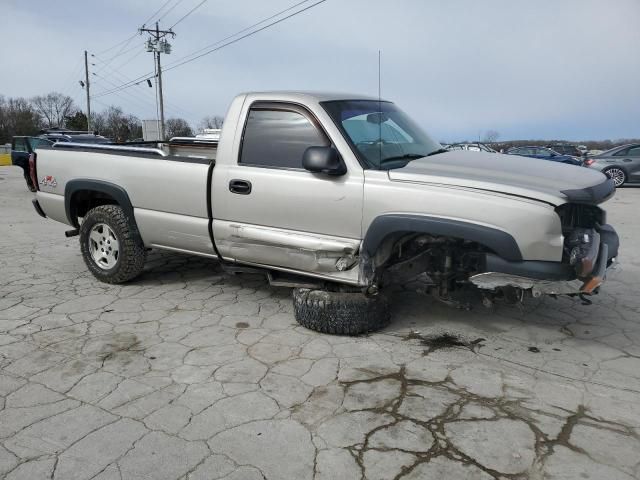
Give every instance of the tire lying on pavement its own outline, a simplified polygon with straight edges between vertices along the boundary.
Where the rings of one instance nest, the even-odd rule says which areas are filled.
[[[388,324],[390,318],[388,301],[386,297],[381,294],[372,297],[368,297],[361,293],[332,292],[323,290],[315,290],[303,288],[293,288],[294,313],[297,322],[307,328],[323,333],[342,335],[356,335],[379,330]]]
[[[130,222],[122,208],[116,205],[103,205],[94,208],[86,214],[80,228],[79,236],[82,255],[86,265],[96,278],[103,282],[115,284],[125,282],[134,278],[142,272],[146,257],[146,251],[136,231],[130,226]]]

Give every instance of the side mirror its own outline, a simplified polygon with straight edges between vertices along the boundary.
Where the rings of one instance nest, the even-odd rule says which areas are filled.
[[[335,176],[344,175],[347,171],[346,166],[342,160],[337,150],[331,146],[326,147],[310,147],[306,149],[303,155],[302,164],[305,169],[314,173],[322,173]]]

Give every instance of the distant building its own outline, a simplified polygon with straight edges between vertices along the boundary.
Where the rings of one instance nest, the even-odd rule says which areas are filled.
[[[156,141],[160,140],[160,122],[155,119],[153,120],[142,120],[142,124],[143,138],[144,141]]]

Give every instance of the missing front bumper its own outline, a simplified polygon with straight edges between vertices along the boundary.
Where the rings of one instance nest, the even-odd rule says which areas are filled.
[[[507,262],[493,255],[488,255],[485,262],[486,272],[473,275],[469,280],[480,289],[494,290],[506,287],[513,287],[525,290],[530,290],[533,296],[552,295],[592,294],[605,282],[608,274],[616,267],[616,257],[618,253],[619,241],[614,229],[607,225],[606,234],[602,235],[598,250],[598,255],[587,277],[576,278],[576,273],[567,265],[555,262]]]

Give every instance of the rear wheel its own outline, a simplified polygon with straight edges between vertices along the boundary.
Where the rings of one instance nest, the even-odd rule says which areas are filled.
[[[296,321],[307,328],[323,333],[342,335],[356,335],[378,330],[387,325],[390,319],[388,301],[382,294],[372,297],[368,297],[361,293],[332,292],[323,290],[315,290],[300,288],[294,288],[293,293],[294,310]]]
[[[136,231],[132,231],[129,220],[121,207],[114,205],[103,205],[90,210],[85,216],[80,229],[80,241],[82,256],[87,266],[94,276],[105,283],[121,283],[133,279],[142,272],[146,256],[146,251]]]
[[[627,180],[627,176],[624,170],[618,167],[611,167],[604,170],[603,173],[613,180],[616,187],[622,186]]]

